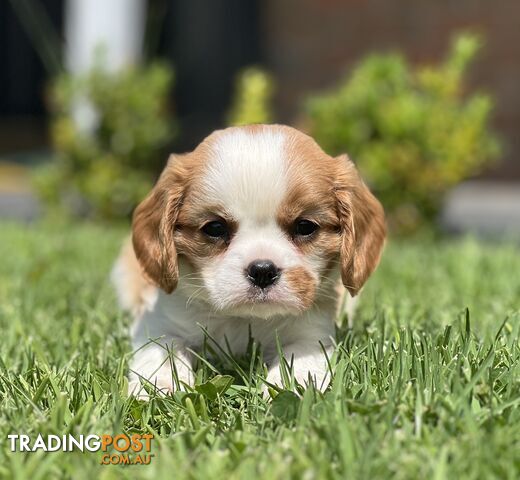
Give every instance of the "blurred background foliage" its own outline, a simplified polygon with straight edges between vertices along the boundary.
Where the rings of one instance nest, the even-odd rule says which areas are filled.
[[[237,126],[258,123],[272,123],[274,116],[271,103],[274,87],[273,78],[266,72],[258,67],[251,67],[243,70],[236,79],[236,90],[229,116],[229,125]]]
[[[152,63],[147,66],[129,68],[116,72],[109,72],[99,65],[81,77],[61,73],[50,86],[49,100],[52,118],[51,131],[55,155],[54,161],[38,169],[35,175],[35,186],[41,197],[51,209],[74,216],[81,216],[99,219],[127,218],[135,206],[146,194],[152,186],[164,163],[167,153],[164,148],[175,133],[173,120],[170,112],[165,107],[173,80],[173,71],[167,64]]]
[[[489,95],[479,93],[468,95],[465,89],[465,78],[468,68],[481,47],[481,40],[476,35],[462,34],[455,38],[446,60],[438,66],[412,67],[401,54],[371,55],[361,61],[337,88],[326,94],[311,96],[307,101],[305,107],[309,132],[328,153],[334,155],[347,152],[357,164],[363,175],[385,207],[390,225],[394,231],[408,232],[434,220],[440,209],[444,195],[450,187],[477,173],[500,154],[499,142],[489,126],[493,102]]]
[[[303,109],[302,128],[314,138],[328,154],[336,155],[347,152],[358,166],[367,182],[384,205],[392,231],[403,234],[413,232],[426,225],[431,225],[439,212],[445,193],[456,184],[478,173],[496,159],[500,153],[500,144],[490,125],[493,101],[489,95],[481,93],[467,94],[465,83],[468,69],[482,47],[482,39],[475,35],[462,33],[453,40],[449,54],[443,63],[433,66],[412,67],[400,53],[374,54],[362,59],[336,88],[324,94],[310,95],[304,102]],[[274,117],[271,112],[272,82],[266,73],[257,69],[245,71],[238,81],[237,91],[230,123],[236,125],[265,122]]]
[[[434,65],[414,67],[399,53],[373,54],[361,60],[337,86],[328,92],[309,95],[303,102],[299,126],[317,140],[328,154],[348,153],[360,169],[367,182],[384,205],[392,231],[407,234],[434,222],[442,203],[444,194],[457,183],[476,174],[496,159],[500,152],[500,143],[489,125],[494,102],[488,94],[468,92],[465,85],[468,69],[480,50],[482,42],[478,36],[465,33],[456,37],[444,62]],[[56,160],[39,171],[36,177],[37,190],[48,205],[67,210],[71,214],[107,219],[128,217],[134,207],[146,194],[163,165],[167,154],[163,148],[174,133],[172,116],[164,107],[173,78],[171,68],[159,63],[113,74],[97,67],[82,78],[61,75],[51,87],[52,129]],[[275,118],[273,107],[274,81],[270,74],[258,67],[249,67],[237,77],[228,117],[228,125],[271,123]],[[72,117],[73,107],[86,99],[84,114],[91,118],[86,128],[79,129],[77,120]]]

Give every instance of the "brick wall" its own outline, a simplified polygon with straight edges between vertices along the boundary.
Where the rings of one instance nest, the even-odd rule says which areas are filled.
[[[332,86],[360,58],[371,51],[402,50],[413,62],[434,62],[440,60],[446,51],[453,33],[461,29],[471,28],[485,35],[487,44],[471,73],[470,86],[487,90],[495,95],[497,103],[494,122],[507,146],[502,163],[491,170],[486,176],[508,179],[520,179],[520,1],[514,0],[265,0],[262,22],[265,54],[267,66],[274,73],[278,83],[278,96],[276,103],[281,119],[291,122],[298,114],[298,104],[307,93]]]

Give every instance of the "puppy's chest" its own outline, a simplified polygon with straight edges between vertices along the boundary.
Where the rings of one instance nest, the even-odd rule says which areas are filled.
[[[207,320],[201,330],[201,334],[195,343],[194,347],[200,347],[203,342],[216,343],[225,351],[231,350],[234,354],[244,354],[247,350],[249,344],[252,340],[261,345],[264,350],[270,351],[275,349],[276,343],[276,336],[285,337],[289,326],[286,322],[266,321],[259,319],[252,319],[231,317],[233,318],[215,318]]]
[[[168,297],[160,296],[151,317],[158,316],[160,322],[152,322],[157,328],[153,330],[159,336],[164,334],[169,338],[174,338],[182,344],[194,349],[200,349],[205,342],[209,345],[217,343],[226,353],[230,350],[234,353],[239,355],[245,353],[252,339],[260,345],[264,354],[269,355],[276,352],[277,338],[282,345],[297,342],[304,342],[311,339],[316,342],[327,338],[334,332],[333,313],[325,316],[323,311],[318,314],[310,314],[305,317],[276,317],[269,319],[227,316],[210,313],[204,305],[187,308],[185,302],[173,295]]]

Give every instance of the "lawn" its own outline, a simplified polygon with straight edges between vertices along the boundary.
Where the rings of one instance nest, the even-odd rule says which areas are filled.
[[[301,398],[287,392],[268,402],[257,391],[259,366],[252,359],[222,359],[212,367],[200,363],[198,391],[142,402],[127,397],[125,376],[130,350],[126,328],[130,319],[118,311],[107,276],[126,229],[86,225],[31,225],[0,224],[0,477],[36,480],[40,478],[267,478],[353,478],[366,479],[407,478],[520,478],[520,255],[514,242],[483,244],[470,238],[433,241],[430,237],[389,242],[381,266],[365,288],[353,330],[340,329],[333,386],[324,396],[309,389]],[[152,462],[148,465],[103,466],[100,452],[10,453],[6,436],[11,433],[69,434],[140,432],[154,434]],[[235,382],[226,388],[224,376],[210,388],[208,380],[219,374],[232,374]]]

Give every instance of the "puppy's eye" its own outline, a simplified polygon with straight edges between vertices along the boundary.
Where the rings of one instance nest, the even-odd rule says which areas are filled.
[[[224,221],[216,220],[215,221],[211,221],[205,224],[201,229],[203,233],[212,238],[227,238],[229,235],[229,230],[227,225]]]
[[[303,219],[297,219],[294,224],[294,235],[306,237],[309,236],[318,230],[319,226],[315,223],[309,220]]]

